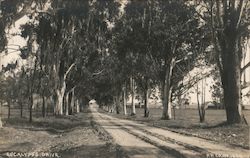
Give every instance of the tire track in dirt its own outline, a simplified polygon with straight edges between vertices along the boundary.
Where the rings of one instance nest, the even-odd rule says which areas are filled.
[[[100,116],[102,119],[106,119],[130,134],[135,136],[140,139],[157,147],[165,151],[165,152],[170,154],[179,158],[193,158],[204,157],[206,156],[206,152],[203,149],[195,147],[185,143],[176,141],[173,139],[160,135],[159,134],[150,132],[141,128],[137,127],[133,125],[126,125],[118,123],[115,123],[121,121],[117,119],[116,122],[112,121],[112,119],[105,117],[104,117],[100,115]]]
[[[229,157],[245,157],[243,158],[249,157],[249,152],[246,150],[239,148],[235,148],[231,146],[223,145],[221,146],[212,142],[205,140],[197,138],[194,138],[196,142],[200,140],[204,142],[200,142],[201,146],[201,147],[197,146],[197,143],[194,145],[186,143],[184,143],[185,140],[176,139],[168,137],[162,134],[156,133],[163,129],[156,129],[158,128],[148,126],[144,124],[141,124],[126,120],[119,119],[112,117],[108,115],[99,113],[100,117],[104,118],[102,119],[107,119],[114,124],[121,127],[123,129],[139,138],[160,148],[168,152],[171,152],[175,154],[173,155],[178,155],[178,151],[179,152],[179,156],[184,155],[186,155],[183,157],[206,157],[210,155],[214,157],[222,157],[220,156]],[[211,149],[208,147],[203,145],[211,145]],[[220,151],[220,149],[223,149],[224,147],[224,151]],[[170,147],[170,149],[165,147],[167,146]],[[171,146],[173,149],[171,150]],[[218,149],[215,148],[218,147]]]
[[[109,133],[110,133],[112,137],[114,137],[115,142],[120,145],[128,157],[133,157],[152,158],[158,157],[167,158],[180,157],[180,155],[176,156],[174,156],[170,153],[165,150],[163,150],[163,148],[152,145],[155,143],[156,145],[156,142],[152,143],[147,142],[146,140],[147,138],[142,139],[142,137],[139,138],[139,137],[127,130],[116,124],[98,114],[98,112],[94,112],[94,117],[96,122],[101,126]]]

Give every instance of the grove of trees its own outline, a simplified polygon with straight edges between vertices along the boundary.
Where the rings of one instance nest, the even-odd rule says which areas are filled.
[[[34,1],[16,0],[2,0],[1,4],[0,21],[0,51],[7,51],[7,44],[6,31],[16,20],[26,15],[31,19],[25,24],[21,26],[21,36],[27,40],[27,46],[20,49],[20,57],[28,62],[23,65],[19,65],[19,73],[13,73],[12,77],[5,77],[2,68],[0,84],[1,102],[6,102],[10,107],[13,101],[20,106],[22,118],[22,110],[25,105],[29,108],[29,120],[32,121],[34,105],[34,95],[38,96],[42,101],[42,116],[45,118],[49,107],[53,109],[54,115],[67,115],[80,112],[82,105],[86,105],[92,99],[96,99],[99,105],[119,113],[123,112],[127,116],[127,100],[131,96],[131,115],[136,115],[135,100],[135,94],[139,94],[144,102],[144,116],[149,117],[148,99],[152,91],[159,88],[161,95],[163,108],[162,113],[162,119],[171,119],[171,103],[200,79],[194,79],[187,85],[182,84],[184,79],[193,68],[197,65],[197,61],[202,61],[208,65],[216,65],[217,92],[222,89],[222,98],[229,124],[241,123],[243,118],[241,107],[241,74],[250,66],[248,62],[241,68],[242,57],[244,52],[243,45],[249,39],[250,23],[250,5],[247,0],[212,0],[208,1],[202,0],[197,1],[175,0],[130,0],[126,1],[108,0],[38,0]]]

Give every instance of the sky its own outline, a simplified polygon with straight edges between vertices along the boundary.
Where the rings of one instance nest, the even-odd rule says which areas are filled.
[[[0,65],[1,65],[0,69],[1,69],[3,64],[5,66],[9,63],[14,62],[17,60],[20,62],[22,62],[20,56],[19,57],[20,51],[17,51],[15,50],[20,48],[18,47],[22,47],[26,46],[27,40],[26,40],[20,36],[21,30],[20,31],[20,26],[26,23],[29,19],[26,15],[15,22],[14,25],[12,25],[10,29],[6,29],[8,42],[7,47],[8,48],[9,48],[7,52],[8,52],[7,54],[3,52],[1,53],[0,54]]]

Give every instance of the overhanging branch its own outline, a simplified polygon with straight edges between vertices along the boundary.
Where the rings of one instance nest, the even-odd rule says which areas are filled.
[[[240,0],[238,8],[238,17],[236,25],[236,28],[238,28],[240,24],[241,18],[242,20],[242,16],[244,9],[244,0]],[[247,7],[247,5],[248,1],[246,1],[245,7]]]
[[[103,73],[104,69],[98,72],[93,73],[92,76],[95,76],[100,74]]]
[[[250,68],[250,63],[249,61],[246,65],[241,68],[241,75],[249,66]]]
[[[64,81],[67,77],[67,76],[71,70],[75,65],[75,63],[71,64],[71,65],[66,72],[64,76]]]

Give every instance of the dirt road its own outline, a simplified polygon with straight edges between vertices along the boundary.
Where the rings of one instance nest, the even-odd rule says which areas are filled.
[[[114,138],[115,142],[121,146],[129,157],[140,157],[144,158],[163,157],[199,157],[209,157],[213,158],[217,157],[238,158],[249,158],[250,154],[249,150],[244,149],[231,146],[223,144],[219,144],[214,142],[199,138],[195,137],[187,136],[172,132],[164,129],[153,127],[143,124],[128,120],[118,119],[113,117],[97,111],[95,107],[91,108],[94,120],[99,124]]]

